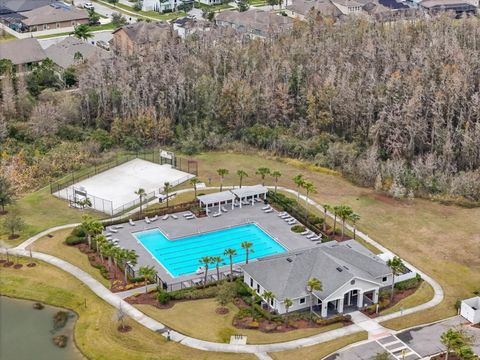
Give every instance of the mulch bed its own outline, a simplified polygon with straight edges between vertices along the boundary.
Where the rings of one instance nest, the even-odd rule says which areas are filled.
[[[229,313],[229,309],[225,307],[220,307],[216,308],[215,312],[220,315],[224,315]]]
[[[419,287],[420,285],[419,283],[419,286],[415,288],[404,290],[402,291],[396,290],[393,298],[393,302],[392,300],[387,307],[379,309],[379,311],[387,309],[392,307],[405,298],[415,293]],[[378,316],[380,316],[375,313],[370,313],[364,310],[363,313],[371,318],[374,318]]]
[[[432,357],[431,356],[431,360],[445,360],[447,354],[443,353]],[[448,359],[451,360],[460,360],[460,359],[456,354],[452,353],[450,353]]]
[[[17,234],[15,235],[11,235],[7,238],[10,240],[12,240],[16,239],[20,237],[21,236]]]
[[[160,304],[157,299],[156,296],[156,291],[151,291],[153,292],[146,293],[144,292],[139,295],[135,296],[131,296],[125,299],[124,300],[133,305],[134,304],[145,304],[153,306],[159,309],[167,309],[171,308],[178,302],[185,301],[183,300],[170,300],[168,304]]]
[[[13,268],[15,269],[19,269],[23,267],[23,264],[22,264],[16,263],[18,264],[15,264]]]
[[[122,333],[124,333],[128,332],[132,330],[132,327],[128,325],[121,325],[117,327],[117,330]]]
[[[95,250],[89,248],[88,244],[81,243],[73,246],[78,248],[81,252],[87,255],[89,262],[92,267],[96,267],[102,265],[108,270],[109,274],[110,286],[110,290],[113,292],[118,292],[125,291],[124,273],[112,260],[112,265],[110,270],[108,264],[108,259],[100,257]],[[145,285],[142,283],[134,283],[133,282],[134,286],[129,288],[130,289],[137,288]],[[128,285],[133,283],[127,283]]]
[[[4,262],[3,267],[9,267],[13,265],[14,263],[11,261],[7,261],[9,262]]]
[[[34,263],[30,263],[26,265],[28,266],[27,267],[31,268],[36,266],[38,264]]]

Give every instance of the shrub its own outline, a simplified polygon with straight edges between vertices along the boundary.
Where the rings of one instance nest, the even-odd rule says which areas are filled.
[[[223,328],[219,330],[217,336],[221,342],[225,343],[229,343],[230,341],[231,336],[235,335],[236,333],[234,329],[230,328]]]
[[[92,265],[99,270],[102,276],[103,277],[108,280],[110,279],[110,276],[108,271],[105,266],[101,264],[96,264],[98,265]]]
[[[417,276],[414,278],[400,282],[395,284],[395,289],[402,290],[400,291],[406,290],[413,289],[417,288],[420,284],[422,280],[420,275],[418,273]]]
[[[66,238],[65,243],[70,246],[76,245],[81,243],[85,243],[86,241],[85,237],[78,237],[71,235]]]
[[[212,286],[205,288],[191,288],[170,292],[171,299],[180,300],[193,300],[211,298],[216,297],[219,290],[217,286]]]
[[[298,224],[296,225],[295,225],[291,227],[291,231],[295,232],[296,233],[300,233],[304,231],[305,231],[305,226]]]
[[[312,224],[317,226],[322,225],[323,225],[324,219],[315,215],[311,214],[309,214],[307,218],[308,222]]]
[[[164,291],[159,291],[157,295],[157,300],[158,300],[160,304],[164,305],[168,304],[171,298],[169,293],[168,293]]]

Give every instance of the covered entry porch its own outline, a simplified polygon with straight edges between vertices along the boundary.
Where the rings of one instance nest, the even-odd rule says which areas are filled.
[[[354,311],[373,304],[378,303],[379,289],[378,288],[365,291],[360,289],[352,289],[345,293],[340,297],[329,299],[328,298],[323,300],[316,296],[314,296],[316,303],[313,310],[319,317],[326,318],[338,314],[342,314]]]

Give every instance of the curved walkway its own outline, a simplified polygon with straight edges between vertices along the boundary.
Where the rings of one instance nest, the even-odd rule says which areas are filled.
[[[193,348],[207,351],[249,353],[265,355],[264,353],[281,351],[310,346],[328,341],[363,330],[361,326],[355,324],[323,333],[304,338],[281,343],[254,345],[235,345],[205,341],[187,336],[167,328],[161,323],[147,316],[125,301],[118,295],[113,293],[90,275],[79,268],[63,260],[48,254],[37,252],[32,252],[32,257],[41,260],[57,267],[69,273],[85,284],[98,296],[117,309],[121,308],[130,317],[142,325],[154,331],[160,332],[167,337],[167,329],[172,340]],[[435,294],[431,301],[412,308],[379,317],[374,320],[377,324],[383,321],[395,318],[430,308],[440,303],[443,299],[443,290],[437,282],[407,262],[406,264],[416,271],[433,287]],[[30,252],[25,249],[40,238],[54,231],[74,227],[79,224],[67,224],[46,230],[32,237],[13,249],[9,249],[9,253],[22,256],[30,256]],[[359,237],[383,251],[393,255],[393,253],[364,234],[357,231]],[[323,212],[323,207],[309,198],[308,203]],[[278,189],[297,195],[297,191],[279,186]],[[178,190],[177,193],[193,191],[193,189]],[[208,187],[204,190],[215,190],[219,187]],[[302,199],[306,200],[305,196],[299,195]],[[3,253],[7,249],[1,249]],[[332,213],[327,215],[333,217]],[[352,230],[351,226],[347,227]]]

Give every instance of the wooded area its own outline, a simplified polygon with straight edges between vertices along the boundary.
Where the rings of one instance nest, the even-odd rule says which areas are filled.
[[[480,202],[480,57],[479,18],[456,20],[445,16],[437,19],[382,24],[360,19],[352,19],[333,25],[327,19],[317,18],[307,23],[296,23],[293,31],[270,39],[250,40],[229,29],[219,29],[197,34],[184,41],[171,37],[164,38],[144,57],[116,57],[82,65],[77,71],[79,91],[67,94],[51,92],[27,77],[28,88],[22,76],[5,76],[2,82],[2,111],[0,115],[0,139],[4,150],[3,167],[9,168],[21,149],[26,163],[42,163],[39,154],[49,158],[42,166],[51,167],[61,161],[52,161],[52,154],[60,152],[62,158],[84,161],[116,144],[133,150],[157,144],[171,144],[188,153],[214,149],[240,149],[246,145],[268,150],[279,155],[310,160],[319,165],[340,170],[358,184],[384,190],[397,197],[432,194],[459,196]],[[67,164],[50,170],[57,174],[68,169]]]

